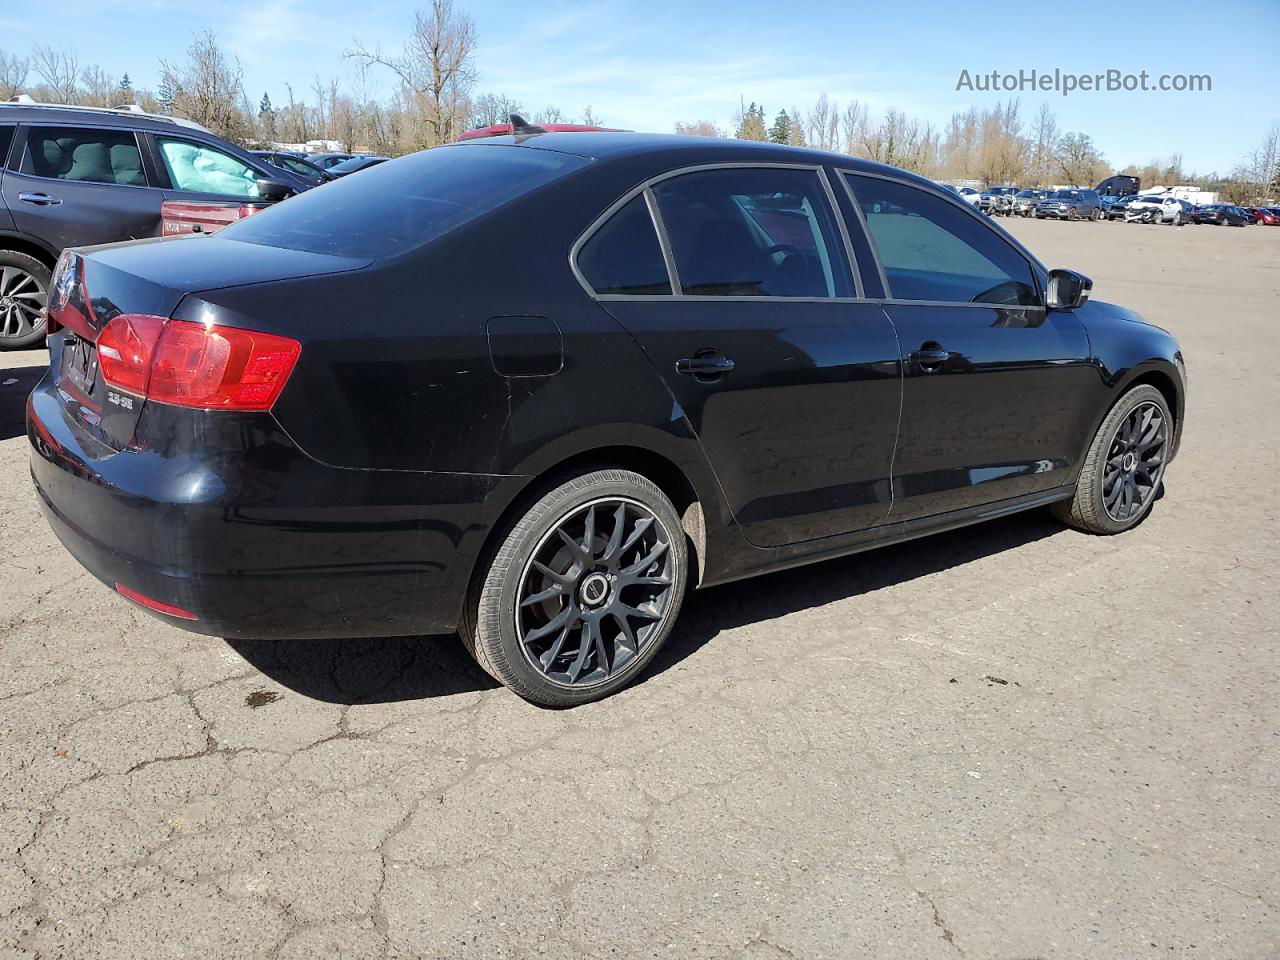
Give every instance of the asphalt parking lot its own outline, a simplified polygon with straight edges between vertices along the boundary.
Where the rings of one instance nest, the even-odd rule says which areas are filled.
[[[186,634],[140,613],[79,570],[40,518],[28,475],[22,404],[44,361],[41,352],[0,355],[0,533],[6,565],[0,600],[0,957],[547,958],[1005,958],[1273,958],[1280,955],[1280,456],[1280,229],[1006,221],[1051,266],[1071,266],[1095,277],[1095,296],[1130,306],[1179,335],[1190,367],[1190,410],[1183,446],[1152,517],[1132,533],[1105,540],[1066,530],[1043,512],[694,595],[668,647],[640,684],[605,702],[561,713],[531,707],[486,679],[451,637],[336,642],[236,643]]]

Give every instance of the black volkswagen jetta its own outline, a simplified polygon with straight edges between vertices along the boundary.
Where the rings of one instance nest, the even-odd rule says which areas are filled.
[[[522,696],[546,704],[576,704],[615,692],[642,671],[673,627],[687,585],[707,586],[1047,505],[1077,528],[1108,534],[1130,529],[1150,511],[1181,433],[1185,374],[1177,342],[1125,309],[1088,300],[1091,281],[1071,271],[1051,271],[996,225],[924,178],[847,157],[772,145],[630,134],[568,134],[486,139],[404,157],[298,197],[209,237],[137,242],[69,253],[59,262],[50,311],[50,371],[28,402],[33,475],[50,523],[70,551],[106,585],[179,627],[236,638],[402,635],[457,630],[483,667]]]

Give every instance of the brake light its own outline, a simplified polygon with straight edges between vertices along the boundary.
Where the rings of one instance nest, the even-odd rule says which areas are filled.
[[[182,608],[153,599],[116,582],[115,588],[122,596],[147,608],[169,616],[194,621],[198,619],[197,615]]]
[[[270,409],[284,387],[300,353],[301,345],[290,338],[235,328],[141,315],[115,316],[98,338],[99,362],[104,381],[159,403],[198,408],[243,411],[264,411]]]

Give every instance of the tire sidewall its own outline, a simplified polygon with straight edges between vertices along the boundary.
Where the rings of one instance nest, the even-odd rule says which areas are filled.
[[[27,254],[11,250],[0,250],[0,266],[14,266],[32,275],[41,286],[46,296],[47,301],[52,275],[52,271],[42,262]],[[0,337],[0,351],[25,349],[42,343],[45,338],[47,326],[44,316],[29,335],[21,337]]]
[[[1163,394],[1153,386],[1143,384],[1130,390],[1116,403],[1099,428],[1090,451],[1087,475],[1088,489],[1079,490],[1077,496],[1087,502],[1087,513],[1103,533],[1119,533],[1136,527],[1149,516],[1163,484],[1163,474],[1151,497],[1136,516],[1120,521],[1114,520],[1105,509],[1102,487],[1106,458],[1117,428],[1136,406],[1151,402],[1159,408],[1166,421],[1166,448],[1172,448],[1174,421]]]
[[[640,475],[617,469],[601,469],[566,478],[546,492],[517,520],[490,561],[476,598],[474,643],[485,646],[491,674],[525,698],[549,706],[570,706],[602,699],[632,682],[652,661],[668,637],[677,618],[687,583],[688,554],[684,531],[673,505],[657,486]],[[516,632],[515,611],[523,572],[540,542],[566,517],[592,501],[619,496],[639,502],[654,513],[665,529],[674,561],[671,606],[659,630],[646,643],[644,649],[618,674],[590,687],[565,687],[546,678],[528,661]]]

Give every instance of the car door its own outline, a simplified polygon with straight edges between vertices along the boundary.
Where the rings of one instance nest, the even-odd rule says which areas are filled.
[[[843,227],[833,208],[829,183],[820,168],[800,165],[737,165],[700,167],[671,174],[633,192],[578,242],[576,262],[585,285],[609,312],[632,333],[671,392],[674,416],[686,416],[701,442],[734,515],[750,542],[760,546],[778,546],[873,526],[884,521],[889,509],[889,470],[900,407],[900,375],[897,346],[891,322],[877,302],[859,299]]]
[[[159,235],[162,194],[148,178],[136,133],[117,127],[30,124],[20,126],[13,147],[20,157],[0,182],[0,188],[17,230],[40,240],[59,251],[67,247],[120,241]]]
[[[1003,232],[935,190],[872,174],[849,174],[844,177],[874,246],[889,297],[885,302],[901,341],[904,374],[902,422],[893,467],[893,520],[908,520],[1048,490],[1067,482],[1078,457],[1089,415],[1087,386],[1097,383],[1084,327],[1070,311],[1045,311],[1036,269]]]
[[[199,139],[180,135],[154,134],[149,136],[154,147],[155,162],[165,187],[164,196],[165,205],[163,232],[168,235],[196,232],[210,233],[265,206],[267,202],[260,194],[258,181],[262,179],[286,181],[284,173],[267,164],[260,165]]]

